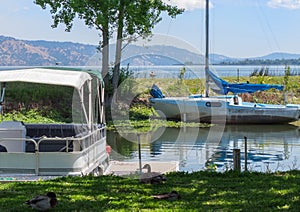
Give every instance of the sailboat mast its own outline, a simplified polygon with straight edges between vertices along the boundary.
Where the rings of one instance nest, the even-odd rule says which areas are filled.
[[[209,78],[208,74],[209,68],[209,0],[206,0],[206,8],[205,25],[205,45],[206,43],[205,52],[205,81],[206,79],[205,88],[205,96],[208,97],[209,95]]]

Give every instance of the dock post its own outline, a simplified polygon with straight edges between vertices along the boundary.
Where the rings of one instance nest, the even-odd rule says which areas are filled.
[[[234,167],[234,171],[236,171],[240,172],[241,170],[240,155],[240,149],[233,149],[233,157]]]
[[[186,113],[184,113],[183,116],[183,121],[185,124],[186,120]]]
[[[244,146],[245,144],[245,150],[244,154],[245,160],[245,171],[248,171],[247,166],[247,138],[245,135],[244,139],[245,139],[244,143],[245,141]]]
[[[140,134],[137,134],[138,145],[138,149],[139,163],[139,174],[143,173],[142,172],[142,168],[141,157],[141,149],[140,138]]]

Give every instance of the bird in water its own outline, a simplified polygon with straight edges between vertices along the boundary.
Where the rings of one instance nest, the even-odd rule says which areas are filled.
[[[54,208],[57,204],[58,202],[56,198],[56,194],[53,192],[49,192],[45,195],[39,195],[31,199],[26,201],[25,204],[27,204],[31,206],[32,208],[37,210],[44,211]]]
[[[165,175],[164,175],[159,172],[152,172],[151,170],[151,166],[149,164],[145,164],[142,169],[147,169],[147,171],[146,173],[142,173],[140,178],[140,182],[143,183],[158,184],[162,182],[162,181],[166,181],[166,179]]]
[[[172,201],[177,200],[181,198],[180,194],[176,191],[172,191],[169,193],[165,193],[161,194],[153,195],[153,198],[156,199],[162,200],[162,199],[166,200],[170,200]]]

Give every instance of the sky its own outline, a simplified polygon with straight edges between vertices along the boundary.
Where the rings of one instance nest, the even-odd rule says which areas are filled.
[[[263,56],[273,52],[300,53],[300,0],[210,0],[210,52],[220,54],[231,57],[242,58]],[[88,44],[97,45],[100,39],[99,32],[93,29],[89,29],[81,20],[76,20],[71,32],[65,32],[64,24],[55,29],[51,28],[52,20],[49,10],[44,10],[32,2],[35,0],[0,0],[1,5],[0,10],[0,35],[13,37],[18,39],[31,40],[66,41]],[[162,0],[165,2],[185,9],[185,12],[174,19],[172,19],[165,14],[162,14],[162,21],[156,25],[153,31],[155,36],[150,44],[167,44],[189,49],[198,53],[203,53],[204,46],[204,0]]]

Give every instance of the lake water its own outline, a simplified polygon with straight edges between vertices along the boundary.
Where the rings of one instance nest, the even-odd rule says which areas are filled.
[[[188,172],[204,170],[208,167],[214,166],[218,171],[222,172],[233,168],[233,149],[240,149],[241,155],[241,166],[243,171],[245,168],[245,146],[247,146],[247,167],[249,171],[268,172],[293,170],[300,169],[300,133],[299,128],[293,125],[255,125],[233,126],[214,126],[210,128],[183,128],[179,129],[171,128],[159,128],[153,132],[140,135],[141,147],[141,157],[142,161],[177,161],[179,164],[179,170]],[[137,137],[135,133],[122,134],[123,138],[119,133],[112,132],[108,132],[107,140],[113,151],[110,157],[114,160],[129,161],[138,161],[138,150]],[[245,137],[247,137],[247,141],[245,144]]]
[[[196,66],[176,65],[173,66],[131,66],[129,67],[132,72],[134,77],[139,78],[150,78],[150,74],[152,71],[155,75],[155,78],[176,78],[178,79],[180,71],[184,66],[186,69],[184,76],[185,79],[204,78],[204,66]],[[285,66],[281,65],[274,66],[269,66],[255,65],[257,66],[249,65],[225,65],[227,66],[221,65],[213,65],[209,67],[219,76],[222,77],[231,77],[248,76],[256,70],[260,70],[262,68],[269,68],[269,74],[274,76],[284,76]],[[0,70],[7,70],[25,68],[33,68],[35,67],[23,66],[0,66]],[[290,70],[292,75],[300,75],[300,66],[290,66]],[[66,68],[82,68],[87,69],[100,70],[100,67],[90,66],[67,66]]]
[[[134,77],[139,78],[150,78],[150,72],[154,73],[156,78],[176,78],[178,79],[180,71],[184,66],[186,70],[184,77],[185,79],[204,78],[204,66],[189,66],[180,65],[176,66],[133,66],[129,69],[133,71]],[[235,77],[244,76],[248,76],[256,70],[260,70],[261,68],[265,68],[269,69],[269,74],[275,76],[284,76],[285,72],[285,66],[280,65],[276,66],[263,66],[259,65],[255,66],[250,65],[246,66],[228,65],[229,66],[219,65],[213,65],[209,68],[214,71],[218,76],[223,77],[228,77],[237,76]],[[300,66],[290,66],[291,75],[300,75]]]

